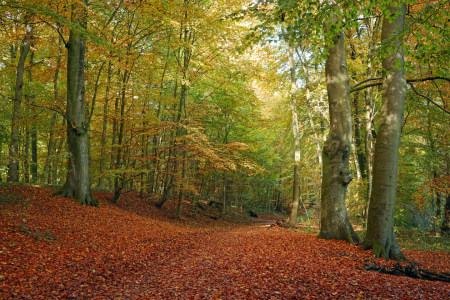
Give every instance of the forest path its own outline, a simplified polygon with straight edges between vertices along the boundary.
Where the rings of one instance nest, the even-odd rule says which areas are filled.
[[[232,224],[222,220],[214,221],[207,217],[202,220],[187,219],[179,221],[171,218],[173,211],[169,206],[161,211],[138,197],[128,197],[118,206],[108,202],[109,194],[95,193],[102,205],[97,208],[80,206],[70,199],[52,196],[49,189],[18,186],[6,186],[0,192],[14,200],[2,205],[0,211],[0,299],[251,299],[274,299],[399,298],[450,299],[450,284],[368,272],[358,269],[371,260],[370,251],[358,251],[358,247],[341,241],[318,240],[316,234],[308,234],[300,230],[268,226],[279,217],[251,219],[241,224]],[[408,251],[407,256],[433,271],[450,272],[450,255],[445,253]],[[377,264],[394,264],[377,260]]]

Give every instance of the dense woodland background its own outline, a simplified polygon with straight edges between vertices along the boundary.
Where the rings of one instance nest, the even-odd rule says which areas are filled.
[[[143,198],[154,200],[160,208],[167,200],[178,203],[177,215],[195,216],[203,200],[214,201],[224,217],[231,206],[246,211],[286,214],[290,212],[294,191],[294,165],[299,163],[299,221],[319,226],[322,185],[322,149],[330,128],[325,71],[326,46],[330,41],[323,33],[323,24],[334,17],[335,13],[314,2],[266,1],[251,4],[240,0],[128,1],[1,1],[0,7],[0,180],[61,187],[66,181],[69,155],[67,132],[72,123],[67,111],[69,64],[67,47],[71,33],[85,38],[84,77],[84,128],[88,137],[90,182],[93,189],[114,191],[114,202],[128,191],[138,191]],[[450,218],[450,162],[449,5],[448,1],[409,1],[407,5],[405,30],[402,37],[407,79],[441,78],[434,80],[408,82],[401,135],[395,213],[396,230],[411,229],[448,233]],[[382,90],[381,83],[383,48],[380,39],[385,4],[345,1],[339,4],[343,17],[340,24],[345,36],[347,70],[351,87],[352,137],[350,167],[353,180],[348,186],[346,200],[347,212],[351,222],[362,226],[366,224],[374,151],[378,132]],[[14,163],[18,169],[15,177],[10,171]],[[190,203],[189,210],[182,211],[183,202]],[[295,144],[298,152],[299,161],[294,160]]]

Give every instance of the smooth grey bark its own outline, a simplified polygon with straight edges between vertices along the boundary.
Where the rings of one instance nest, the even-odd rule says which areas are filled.
[[[358,92],[353,94],[354,120],[354,132],[353,136],[352,145],[353,158],[355,161],[355,168],[357,175],[357,180],[365,179],[366,173],[365,166],[366,168],[365,160],[365,156],[361,146],[362,142],[363,144],[361,132],[362,123],[360,113],[361,115],[360,104],[359,106],[360,99],[360,95]]]
[[[363,216],[366,221],[367,219],[368,210],[372,191],[372,155],[373,151],[371,134],[372,128],[373,111],[372,100],[372,95],[370,87],[366,92],[365,96],[366,100],[366,108],[365,127],[364,138],[365,156],[365,160],[366,168],[365,166],[366,174],[366,195],[365,197],[366,201]],[[365,223],[367,226],[367,221]]]
[[[406,259],[399,246],[394,233],[394,210],[396,194],[400,140],[405,102],[406,84],[406,79],[404,67],[404,57],[402,48],[403,30],[405,20],[406,4],[402,1],[395,1],[386,7],[383,19],[381,38],[383,50],[383,58],[382,62],[383,74],[382,102],[380,112],[380,123],[378,127],[373,169],[373,189],[370,201],[368,215],[367,232],[361,249],[372,249],[372,254],[376,257],[382,257],[386,259],[402,260]]]
[[[374,114],[373,107],[373,103],[372,99],[373,91],[371,87],[370,87],[365,90],[364,96],[365,98],[365,107],[364,130],[364,134],[365,164],[366,164],[365,168],[366,174],[365,173],[366,183],[366,193],[365,197],[366,201],[364,210],[363,215],[365,222],[365,226],[367,226],[367,217],[369,204],[372,191],[372,166],[373,150],[372,123]],[[369,41],[367,61],[367,69],[366,73],[367,78],[373,78],[373,71],[372,62],[375,43],[375,31],[377,27],[377,18],[370,18],[367,22],[367,29],[371,36],[371,40]]]
[[[352,140],[352,146],[353,158],[357,175],[357,180],[361,180],[362,176],[361,171],[360,161],[358,153],[356,146],[357,141],[356,143],[357,138],[353,137]]]
[[[7,181],[12,182],[19,182],[19,173],[18,175],[19,163],[18,159],[19,153],[19,147],[20,129],[19,125],[21,104],[22,104],[23,87],[23,80],[26,60],[31,44],[31,40],[33,32],[33,28],[32,24],[27,24],[26,27],[25,36],[21,43],[19,61],[18,61],[15,87],[14,104],[11,125],[11,134],[9,152],[9,160]]]
[[[297,108],[297,102],[296,95],[297,91],[294,56],[294,49],[290,42],[289,38],[286,33],[283,32],[288,57],[290,72],[290,76],[291,86],[289,94],[291,101],[292,122],[292,126],[294,141],[294,169],[293,192],[293,196],[291,204],[291,209],[289,221],[289,226],[294,227],[297,222],[298,211],[300,192],[300,161],[301,157],[300,140],[299,127],[298,123]]]
[[[78,204],[82,205],[97,206],[98,202],[92,194],[89,167],[89,146],[88,141],[89,121],[86,117],[85,96],[85,83],[84,76],[86,43],[86,39],[80,29],[75,27],[70,30],[68,43],[65,45],[68,51],[67,62],[67,109],[66,113],[67,123],[67,139],[69,155],[68,164],[68,170],[65,184],[56,194],[66,197],[75,198]],[[73,7],[73,16],[74,20],[81,28],[86,28],[86,12],[87,0],[83,0],[83,4],[78,7]]]
[[[360,239],[350,224],[347,213],[345,199],[347,187],[352,180],[352,178],[349,167],[349,161],[352,139],[352,127],[350,101],[350,88],[347,67],[344,40],[344,34],[342,30],[333,33],[331,26],[338,23],[335,17],[329,23],[325,22],[324,29],[326,35],[332,34],[334,36],[326,47],[328,54],[326,62],[326,77],[330,119],[330,130],[322,151],[323,159],[323,169],[321,199],[321,228],[318,238],[344,240],[350,243],[360,242]]]

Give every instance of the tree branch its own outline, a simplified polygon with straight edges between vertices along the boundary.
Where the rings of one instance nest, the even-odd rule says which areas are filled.
[[[377,80],[381,80],[382,78],[383,77],[378,77],[376,78],[370,78],[362,81],[358,83],[351,87],[352,92],[357,86],[358,86],[369,81]]]
[[[409,84],[412,89],[417,95],[425,98],[440,109],[446,113],[450,115],[450,111],[449,111],[442,107],[431,99],[431,98],[425,95],[421,94],[416,90],[411,82],[409,82]]]
[[[407,79],[407,83],[420,82],[422,82],[432,80],[438,80],[436,79],[444,80],[450,83],[450,78],[443,77],[439,76],[434,76],[436,77],[430,77],[415,79]]]
[[[370,78],[360,82],[352,86],[350,90],[350,93],[362,90],[370,87],[377,86],[381,86],[382,82],[373,83],[357,87],[366,82],[377,80],[381,80],[382,78],[383,77],[378,77],[376,78]],[[450,78],[438,76],[433,76],[435,77],[430,77],[414,79],[407,79],[406,82],[408,83],[419,82],[423,82],[433,80],[444,80],[449,82],[450,84]]]

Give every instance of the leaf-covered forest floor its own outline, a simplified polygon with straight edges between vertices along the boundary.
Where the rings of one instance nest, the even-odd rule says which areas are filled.
[[[100,208],[80,206],[71,199],[51,196],[52,190],[47,188],[15,185],[0,185],[0,299],[47,299],[52,298],[75,299],[325,299],[347,298],[364,299],[450,299],[450,284],[370,272],[359,269],[368,263],[391,265],[395,263],[371,259],[370,251],[359,252],[357,247],[344,242],[319,240],[315,235],[300,231],[267,226],[270,221],[242,218],[237,222],[214,220],[204,215],[196,219],[185,217],[180,220],[173,219],[174,206],[171,200],[159,211],[150,200],[143,200],[131,193],[123,194],[115,206],[109,200],[112,195],[107,192],[93,192],[100,202]],[[450,272],[450,253],[440,252],[404,251],[409,259],[422,263],[421,268],[435,272]]]

